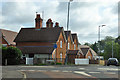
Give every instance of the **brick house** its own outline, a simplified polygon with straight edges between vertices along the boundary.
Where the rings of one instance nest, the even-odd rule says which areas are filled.
[[[65,33],[66,38],[68,41],[67,49],[69,50],[73,50],[73,41],[71,33],[71,31],[64,31]]]
[[[72,34],[71,31],[64,31],[66,36],[66,39],[68,39],[68,46],[67,44],[68,53],[67,51],[68,61],[69,63],[73,63],[74,65],[75,61],[75,58],[83,58],[83,54],[82,53],[78,48],[78,41],[77,34]],[[67,38],[67,36],[68,36],[68,37]]]
[[[17,34],[18,33],[13,31],[2,29],[0,29],[0,32],[2,35],[0,39],[2,40],[2,45],[6,47],[11,46],[16,46],[16,42],[15,44],[14,40]]]
[[[87,58],[91,60],[95,60],[95,59],[97,55],[97,53],[92,49],[88,46],[84,45],[80,45],[79,48],[79,49],[84,56],[83,58]]]
[[[46,27],[42,27],[42,21],[43,21],[40,16],[40,14],[37,14],[36,16],[35,23],[35,27],[31,28],[21,28],[21,29],[14,41],[16,42],[16,46],[22,51],[23,55],[23,57],[27,57],[40,58],[58,58],[57,62],[59,62],[64,63],[63,57],[64,58],[65,58],[66,50],[66,39],[63,27],[59,27],[59,23],[56,22],[55,27],[53,27],[53,23],[51,19],[48,19],[47,23],[46,21]]]
[[[78,43],[78,38],[76,33],[74,33],[73,35],[72,33],[73,45],[74,50],[78,50],[78,45],[79,41]]]

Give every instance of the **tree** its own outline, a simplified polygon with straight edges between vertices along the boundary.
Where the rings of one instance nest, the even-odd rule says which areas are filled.
[[[97,54],[98,50],[97,43],[96,42],[90,46]]]
[[[118,36],[115,41],[116,42],[120,45],[120,36]]]
[[[5,61],[6,58],[8,62],[8,64],[12,65],[15,64],[19,64],[19,63],[21,56],[22,53],[21,52],[18,48],[14,47],[10,47],[6,48],[2,48],[3,52],[2,51],[3,56],[2,54],[3,60],[3,65]]]
[[[2,64],[5,65],[5,59],[7,59],[7,48],[6,47],[2,47]]]
[[[105,42],[104,54],[104,58],[107,59],[111,57],[112,57],[112,44],[113,42],[113,57],[117,58],[120,62],[120,46],[117,42],[116,44],[114,39],[113,41],[114,42],[110,41]]]
[[[90,46],[91,44],[87,42],[83,45],[85,45]]]
[[[115,39],[115,38],[110,36],[106,36],[105,38],[97,43],[92,44],[91,47],[94,51],[97,51],[98,48],[95,48],[99,45],[97,44],[100,44],[100,50],[102,51],[103,49],[103,53],[99,55],[105,56],[104,57],[106,60],[111,57],[112,57],[112,42],[113,44],[113,57],[117,58],[120,62],[120,36]],[[96,45],[96,46],[95,47],[95,45]]]

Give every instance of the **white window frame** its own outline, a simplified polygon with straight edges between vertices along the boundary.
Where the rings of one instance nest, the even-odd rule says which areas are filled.
[[[70,43],[68,43],[68,49],[70,49]]]
[[[3,47],[7,47],[7,44],[2,44]]]
[[[62,63],[62,53],[60,53],[60,60]]]
[[[60,42],[60,48],[62,48],[62,39]]]
[[[88,59],[91,59],[90,55],[89,57],[88,55]]]
[[[74,43],[74,50],[76,50],[76,45]]]

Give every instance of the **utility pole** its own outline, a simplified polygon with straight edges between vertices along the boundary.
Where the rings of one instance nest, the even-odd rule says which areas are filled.
[[[98,46],[99,58],[99,63],[100,61],[100,57],[101,51],[101,47],[100,44],[101,46],[100,41],[101,41],[100,38],[100,27],[106,26],[107,25],[102,25],[98,27]]]
[[[68,9],[67,22],[67,38],[66,51],[66,56],[65,61],[65,65],[67,65],[67,57],[68,59],[67,55],[68,49],[67,50],[68,46],[68,34],[69,22],[69,14],[70,6],[70,2],[74,0],[69,0],[68,5]]]
[[[113,40],[112,43],[112,59],[113,57],[113,53],[114,55],[113,48]]]

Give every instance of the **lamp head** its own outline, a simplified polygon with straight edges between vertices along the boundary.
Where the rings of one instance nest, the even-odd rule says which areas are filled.
[[[102,25],[102,27],[105,26],[107,25]]]

